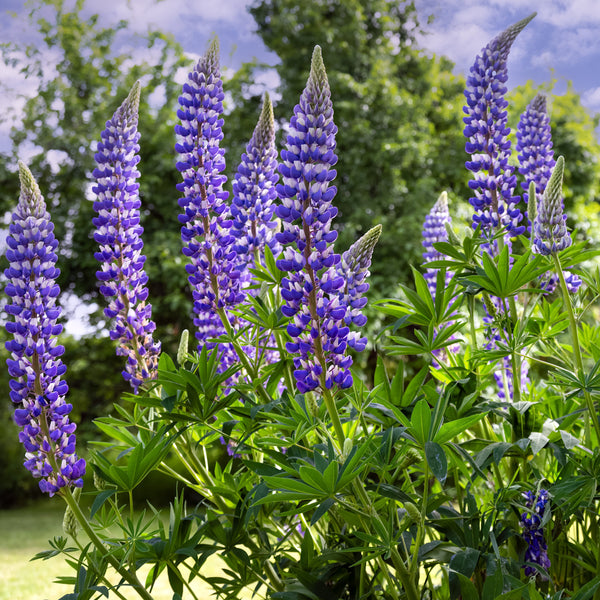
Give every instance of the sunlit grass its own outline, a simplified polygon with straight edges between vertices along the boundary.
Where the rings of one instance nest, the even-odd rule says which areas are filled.
[[[73,591],[71,586],[53,583],[57,576],[73,575],[73,572],[62,557],[55,557],[48,560],[38,560],[30,562],[31,558],[40,551],[49,549],[48,540],[62,535],[63,504],[58,498],[27,508],[0,511],[0,600],[56,600],[64,595]],[[172,594],[165,573],[161,575],[151,594],[155,600],[171,600]],[[193,588],[198,598],[205,599],[215,597],[210,587],[199,580],[195,580]],[[214,576],[220,573],[218,558],[208,562],[204,574]],[[142,582],[149,568],[145,568],[139,575]],[[137,595],[131,594],[133,600]]]

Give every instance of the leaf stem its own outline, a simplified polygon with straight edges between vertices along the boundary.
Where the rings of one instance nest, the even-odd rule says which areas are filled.
[[[560,284],[563,297],[563,303],[568,315],[569,319],[571,333],[573,354],[575,361],[578,377],[581,383],[584,384],[584,369],[583,360],[579,343],[577,321],[574,312],[570,294],[566,282],[559,258],[556,254],[552,254],[552,256],[559,279]],[[588,427],[591,420],[598,441],[600,444],[600,422],[594,406],[594,403],[588,390],[583,390],[585,402],[588,410],[588,419],[586,420]],[[591,434],[587,432],[587,443],[591,446]]]

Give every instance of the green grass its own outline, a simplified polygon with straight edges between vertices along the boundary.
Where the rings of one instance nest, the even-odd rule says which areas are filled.
[[[0,511],[0,600],[55,600],[72,591],[72,587],[53,583],[57,576],[73,575],[73,571],[60,556],[45,560],[30,561],[33,556],[39,552],[50,548],[48,542],[53,537],[62,535],[63,504],[59,499],[55,498],[34,506],[26,508]],[[154,600],[171,600],[172,594],[165,577],[161,576],[152,593]],[[213,597],[210,587],[198,580],[194,585],[194,590],[198,598],[203,600]],[[217,575],[220,570],[217,560],[207,564],[209,575]],[[145,569],[139,577],[143,581],[148,569]],[[133,600],[138,596],[125,594]]]

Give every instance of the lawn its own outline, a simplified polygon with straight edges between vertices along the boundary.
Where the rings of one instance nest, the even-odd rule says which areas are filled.
[[[43,550],[49,549],[48,540],[55,536],[64,535],[62,529],[63,505],[57,498],[26,508],[0,511],[0,596],[0,600],[55,600],[72,591],[71,587],[53,583],[57,575],[72,575],[73,573],[60,556],[44,561],[29,562],[34,555]],[[155,600],[171,600],[172,594],[166,582],[159,580],[152,593]],[[211,598],[211,592],[208,586],[203,587],[200,581],[194,587],[199,598]],[[218,573],[219,565],[214,562],[209,566],[213,574]]]

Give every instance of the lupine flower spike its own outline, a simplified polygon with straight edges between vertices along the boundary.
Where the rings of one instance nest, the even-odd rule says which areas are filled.
[[[519,168],[519,173],[524,176],[524,181],[520,184],[527,193],[530,182],[534,183],[537,196],[541,196],[545,189],[555,164],[549,117],[547,113],[545,95],[537,94],[527,107],[519,121],[517,129],[517,143],[516,148],[518,152]],[[524,200],[528,203],[528,194],[524,192]]]
[[[440,195],[429,213],[426,215],[422,233],[423,239],[422,244],[424,248],[423,257],[423,261],[425,265],[429,262],[437,260],[441,260],[446,257],[433,247],[433,243],[448,241],[448,236],[446,224],[452,223],[448,207],[447,193],[444,191]],[[424,276],[432,295],[435,295],[436,285],[436,281],[438,269],[427,268]],[[451,278],[452,274],[448,272],[446,275],[447,281]]]
[[[100,248],[94,257],[101,262],[101,269],[96,274],[100,284],[100,291],[110,302],[104,313],[110,319],[114,319],[110,333],[111,339],[118,342],[117,355],[125,356],[127,361],[123,376],[130,383],[136,394],[141,383],[156,378],[160,345],[151,338],[156,325],[152,320],[152,306],[146,303],[148,292],[146,285],[148,278],[144,270],[145,256],[141,254],[143,247],[141,236],[144,229],[140,226],[139,172],[136,166],[140,160],[137,128],[140,85],[137,81],[126,99],[106,124],[95,158],[98,165],[93,174],[97,182],[93,190],[98,195],[93,207],[98,216],[92,220],[96,228],[94,237]]]
[[[277,195],[275,186],[279,179],[277,171],[277,151],[275,147],[275,129],[272,105],[268,94],[265,94],[262,110],[256,127],[243,155],[233,185],[233,201],[231,207],[233,222],[232,232],[236,239],[235,246],[242,268],[246,266],[250,268],[263,264],[265,247],[269,247],[275,256],[279,255],[280,247],[275,237],[275,230],[278,224],[274,218],[275,202]]]
[[[529,188],[530,184],[534,184],[536,197],[541,198],[548,184],[552,171],[555,166],[550,122],[546,108],[546,98],[541,94],[537,94],[520,118],[517,131],[517,148],[520,167],[519,171],[524,177],[525,181],[521,184],[524,190]],[[575,293],[581,284],[581,279],[575,274],[566,271],[565,276],[568,288],[571,293]],[[552,275],[542,283],[542,287],[549,292],[553,291],[557,284],[557,275]],[[533,223],[536,216],[529,214],[529,226]],[[529,194],[525,193],[524,200],[529,204]],[[561,207],[564,211],[564,203],[561,196]],[[535,242],[533,234],[531,242]]]
[[[178,200],[183,213],[179,215],[184,254],[190,261],[186,268],[193,293],[196,331],[199,351],[205,346],[210,349],[215,346],[209,340],[226,332],[216,311],[237,305],[244,297],[240,289],[240,272],[237,268],[237,254],[233,246],[235,239],[231,232],[232,223],[226,216],[228,192],[222,191],[226,178],[222,173],[225,169],[224,150],[218,146],[222,138],[223,86],[220,74],[217,40],[213,40],[204,56],[200,58],[194,70],[189,74],[180,97],[178,115],[182,123],[174,128],[179,139],[175,149],[179,154],[178,170],[182,173],[183,181],[176,187],[184,195]],[[221,371],[236,360],[235,352],[227,345],[221,345]]]
[[[528,547],[525,554],[525,562],[538,565],[547,571],[551,565],[547,552],[547,545],[544,536],[542,523],[547,504],[549,500],[549,493],[544,489],[540,489],[537,495],[530,491],[524,493],[526,507],[531,510],[521,514],[521,525],[523,529],[523,538],[527,543]],[[535,575],[537,571],[534,567],[527,565],[525,568],[525,576]]]
[[[19,168],[21,187],[19,202],[13,216],[6,241],[8,248],[6,254],[9,266],[5,271],[7,282],[5,290],[11,301],[4,310],[15,319],[6,323],[6,331],[14,337],[5,344],[12,356],[7,361],[10,378],[10,398],[17,406],[14,417],[16,424],[22,428],[18,438],[25,447],[25,467],[39,480],[40,489],[52,496],[65,487],[82,487],[86,461],[78,458],[75,449],[75,424],[68,421],[72,406],[64,400],[69,387],[62,377],[67,369],[60,358],[65,349],[57,343],[56,336],[62,332],[62,325],[56,324],[61,312],[56,303],[60,290],[55,281],[59,274],[56,264],[58,244],[53,233],[53,225],[38,186],[28,168],[20,161]]]
[[[467,116],[463,119],[466,125],[463,133],[468,139],[465,151],[472,156],[466,167],[475,174],[469,185],[475,195],[469,199],[475,211],[473,218],[474,227],[481,223],[483,236],[490,237],[499,226],[505,226],[509,235],[520,235],[526,228],[520,224],[522,216],[517,206],[520,197],[515,196],[516,178],[513,167],[508,164],[511,148],[506,108],[508,104],[506,100],[507,62],[509,51],[516,37],[535,15],[535,13],[511,26],[492,40],[479,54],[470,70],[465,95],[467,103],[463,110]]]
[[[367,304],[367,298],[363,295],[369,290],[369,284],[366,280],[368,276],[373,252],[382,230],[382,225],[376,225],[355,242],[347,251],[343,253],[340,261],[336,266],[337,273],[342,277],[344,282],[339,294],[340,303],[348,308],[343,322],[349,326],[353,324],[359,328],[366,324],[367,319],[360,310]],[[356,331],[350,331],[347,338],[348,345],[356,351],[363,351],[368,339]]]
[[[570,246],[572,242],[570,235],[566,227],[566,216],[563,212],[562,187],[564,168],[564,159],[561,155],[558,159],[542,198],[537,207],[537,212],[533,228],[534,241],[533,246],[533,251],[546,256],[556,253]]]
[[[335,385],[345,389],[353,383],[349,368],[353,360],[346,353],[349,329],[345,321],[349,308],[344,300],[344,280],[336,268],[341,259],[332,247],[338,233],[331,230],[331,223],[338,210],[331,205],[337,189],[329,183],[337,176],[333,166],[337,162],[335,136],[337,129],[334,123],[331,96],[320,47],[316,46],[313,53],[309,79],[291,120],[285,149],[281,153],[282,163],[279,168],[284,182],[277,187],[281,202],[276,211],[283,224],[283,232],[277,234],[277,240],[285,246],[283,258],[277,261],[278,268],[288,273],[282,280],[283,313],[292,319],[287,331],[294,341],[287,343],[287,350],[294,355],[295,374],[298,390],[302,393],[317,389],[330,389]]]

